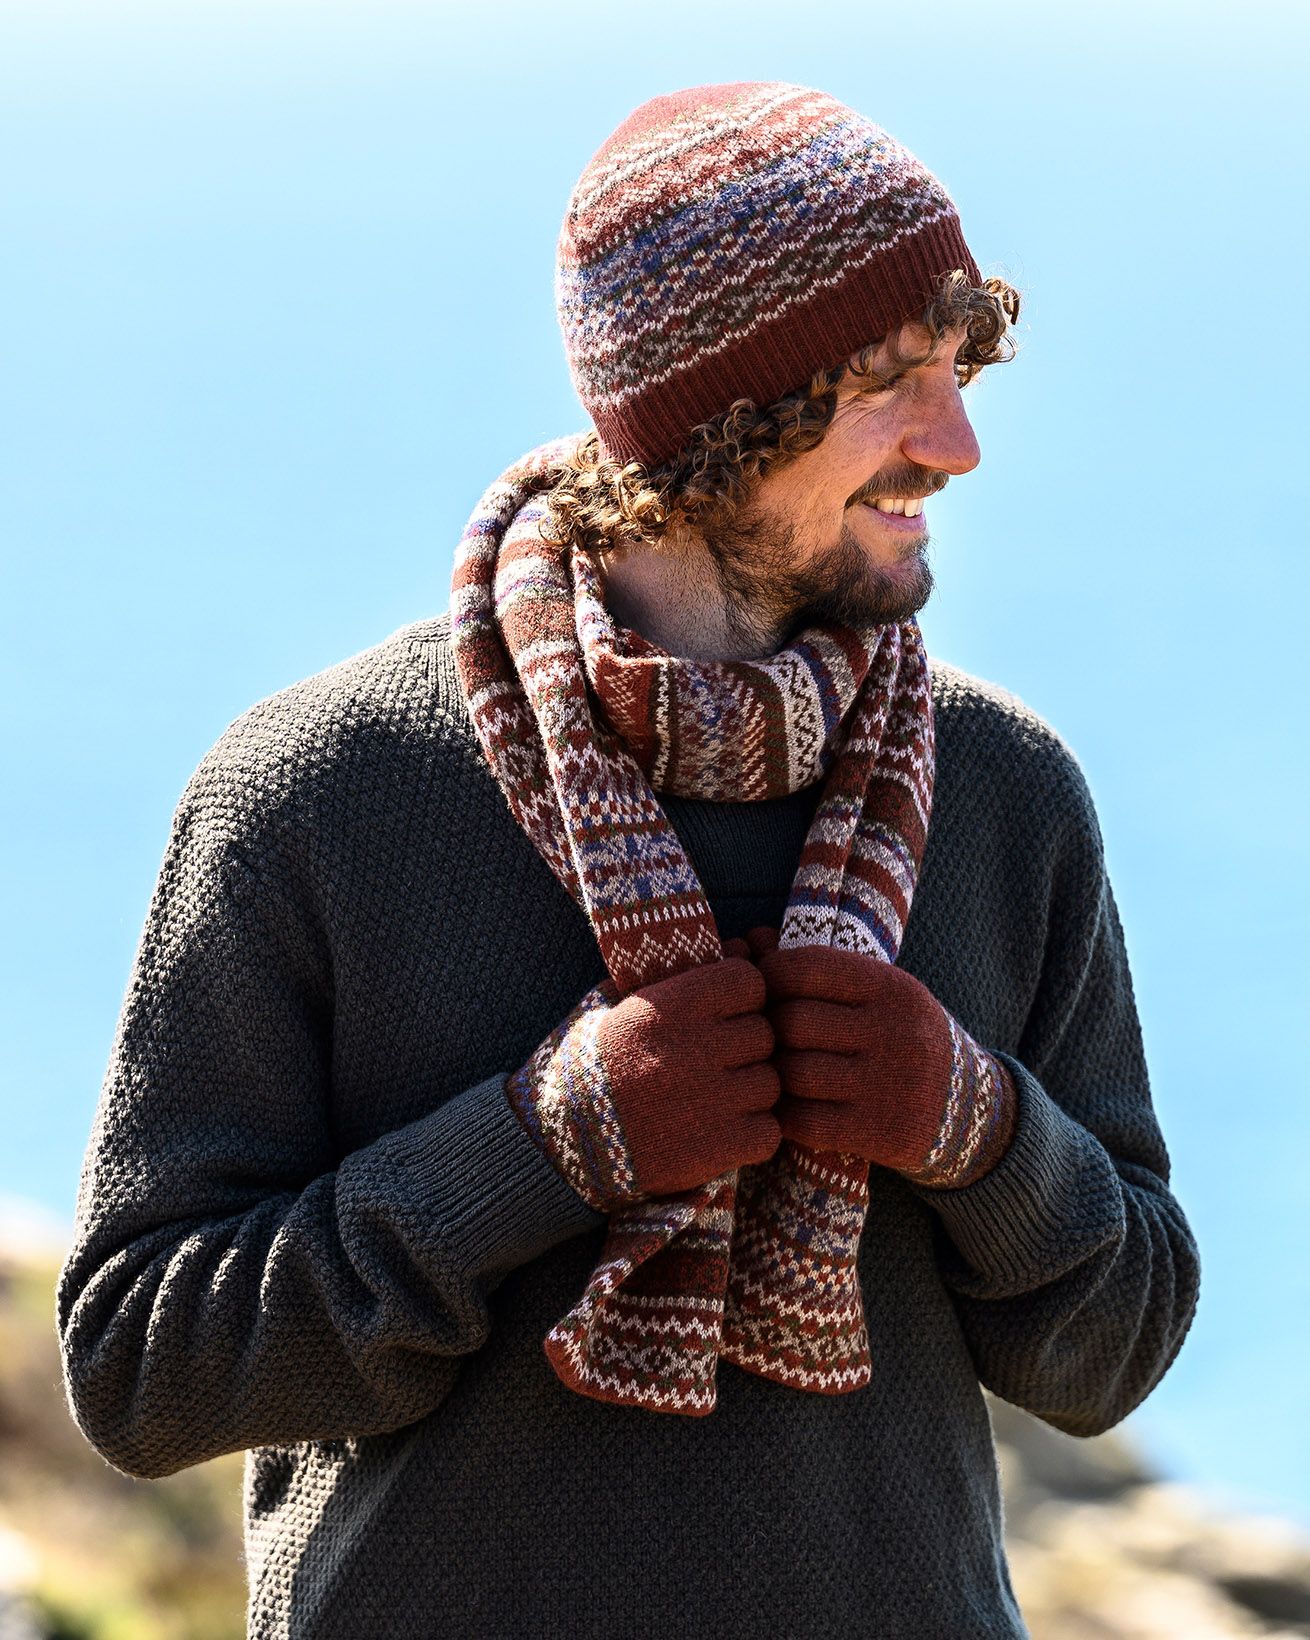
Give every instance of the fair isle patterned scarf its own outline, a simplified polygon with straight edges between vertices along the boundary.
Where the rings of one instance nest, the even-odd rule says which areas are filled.
[[[591,921],[614,997],[724,955],[710,903],[653,792],[734,802],[774,799],[824,779],[780,930],[780,945],[829,944],[892,962],[897,958],[926,841],[935,766],[931,679],[915,620],[854,629],[827,622],[807,627],[773,656],[759,661],[709,662],[676,657],[614,622],[605,607],[598,570],[587,553],[555,550],[540,539],[553,467],[576,445],[576,436],[543,444],[512,466],[484,493],[459,542],[451,593],[452,651],[475,732],[515,817]],[[576,1306],[547,1334],[544,1352],[567,1387],[596,1399],[697,1416],[713,1410],[718,1358],[783,1384],[831,1395],[866,1385],[872,1365],[855,1259],[868,1203],[868,1163],[852,1155],[814,1152],[785,1140],[773,1157],[666,1200],[642,1199],[611,1213],[601,1258]]]

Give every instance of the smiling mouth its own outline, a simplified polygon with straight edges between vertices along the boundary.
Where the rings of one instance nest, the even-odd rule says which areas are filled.
[[[898,534],[920,534],[926,530],[926,522],[922,510],[922,500],[918,500],[919,511],[911,513],[890,511],[886,502],[881,506],[871,502],[859,502],[861,509],[874,515],[880,524]]]
[[[886,515],[916,516],[921,513],[926,502],[927,496],[911,496],[907,497],[865,497],[860,504],[870,506]]]

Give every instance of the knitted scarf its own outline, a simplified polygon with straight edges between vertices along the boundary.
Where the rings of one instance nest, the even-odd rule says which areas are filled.
[[[724,954],[708,899],[654,792],[732,802],[768,800],[824,780],[780,929],[780,945],[829,944],[892,962],[897,958],[925,845],[936,766],[928,661],[916,620],[855,628],[816,622],[766,660],[713,662],[676,657],[615,622],[605,607],[598,570],[586,552],[552,548],[540,536],[553,469],[577,442],[567,437],[533,449],[486,490],[460,538],[451,591],[452,651],[474,730],[513,813],[594,929],[614,998]],[[543,1341],[549,1362],[567,1387],[596,1399],[697,1416],[713,1410],[718,1358],[781,1383],[830,1395],[866,1385],[872,1365],[855,1257],[869,1199],[867,1162],[853,1155],[814,1152],[785,1139],[773,1157],[666,1200],[643,1199],[612,1212],[599,1262],[578,1302]]]

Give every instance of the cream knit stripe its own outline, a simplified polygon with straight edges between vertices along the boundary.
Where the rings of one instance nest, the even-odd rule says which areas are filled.
[[[549,1336],[555,1347],[550,1357],[562,1381],[570,1386],[586,1384],[586,1393],[598,1399],[645,1407],[650,1410],[694,1416],[710,1413],[717,1402],[713,1369],[704,1368],[694,1377],[682,1371],[686,1361],[716,1362],[718,1358],[708,1351],[702,1354],[671,1347],[665,1350],[635,1349],[629,1342],[615,1363],[605,1348],[602,1334],[594,1351],[574,1332],[562,1336],[558,1328]]]
[[[856,1257],[869,1199],[867,1166],[857,1158],[821,1155],[787,1142],[768,1164],[744,1170],[743,1193],[725,1303],[723,1355],[735,1364],[800,1388],[826,1393],[846,1393],[871,1381],[871,1366]]]
[[[549,580],[552,568],[551,559],[544,550],[539,552],[521,551],[512,557],[502,556],[497,565],[494,586],[495,607],[497,620],[503,625],[511,616],[517,603],[541,597],[543,579]]]
[[[596,1211],[606,1211],[637,1196],[635,1169],[613,1098],[612,1087],[597,1040],[598,1031],[615,999],[613,984],[604,983],[588,992],[524,1065],[507,1080],[507,1098],[528,1131],[553,1160],[564,1178]]]
[[[768,1283],[751,1277],[733,1278],[731,1301],[724,1318],[722,1355],[727,1359],[774,1377],[773,1364],[778,1365],[778,1380],[795,1382],[799,1374],[813,1374],[821,1381],[836,1378],[850,1388],[870,1381],[871,1369],[865,1313],[857,1275],[843,1269],[841,1286],[808,1300],[778,1302]],[[813,1278],[805,1265],[779,1266],[775,1280],[797,1292],[805,1288]]]
[[[577,1391],[602,1399],[697,1416],[715,1407],[717,1352],[713,1344],[722,1326],[722,1294],[715,1288],[695,1294],[693,1304],[684,1303],[689,1294],[651,1294],[640,1308],[643,1326],[634,1333],[626,1325],[633,1308],[621,1286],[657,1251],[692,1230],[701,1272],[726,1279],[736,1182],[735,1174],[665,1201],[638,1199],[611,1223],[604,1254],[578,1304],[548,1333],[543,1347],[561,1381]],[[643,1345],[653,1327],[663,1332],[663,1341]]]
[[[742,94],[725,113],[717,117],[689,116],[685,135],[679,136],[679,124],[628,140],[616,147],[610,158],[592,165],[580,180],[570,201],[569,218],[591,214],[614,187],[635,183],[642,174],[657,175],[676,165],[680,179],[698,155],[709,164],[721,189],[721,159],[716,159],[722,140],[761,122],[776,110],[792,107],[794,128],[801,129],[804,122],[795,116],[805,112],[811,119],[823,116],[832,106],[832,99],[826,93],[792,85],[760,85]]]
[[[812,668],[802,663],[799,657],[791,656],[784,666],[776,669],[784,712],[791,768],[795,775],[811,780],[820,768],[820,758],[828,737],[817,679]],[[842,669],[849,678],[849,668]],[[854,698],[853,690],[846,698]]]
[[[814,1368],[798,1364],[780,1363],[768,1348],[753,1349],[734,1345],[731,1352],[724,1350],[725,1357],[741,1368],[793,1388],[831,1395],[846,1393],[865,1387],[871,1381],[871,1370],[866,1366]],[[864,1347],[867,1353],[867,1334]]]
[[[556,292],[564,323],[584,344],[605,334],[585,304],[603,290],[623,290],[625,280],[648,292],[657,278],[678,298],[690,286],[695,267],[717,258],[728,284],[715,287],[722,295],[740,287],[743,279],[757,280],[762,293],[776,289],[778,268],[786,259],[813,256],[819,246],[822,213],[828,213],[841,244],[849,251],[871,236],[884,249],[895,243],[915,208],[934,212],[949,201],[939,187],[926,185],[922,171],[877,164],[857,147],[839,153],[830,139],[820,139],[783,166],[773,165],[752,191],[747,180],[739,183],[730,215],[721,194],[698,204],[679,198],[656,207],[665,219],[651,228],[633,227],[602,257],[574,268],[566,265],[557,277]],[[827,165],[841,166],[864,190],[863,200],[847,199],[823,172]],[[660,261],[638,253],[652,231],[670,236],[660,247]]]
[[[664,686],[660,699],[659,740],[664,748],[676,739],[679,750],[676,768],[663,756],[648,777],[657,790],[708,800],[750,801],[766,796],[771,781],[789,791],[814,781],[822,771],[826,744],[836,731],[846,705],[855,698],[864,677],[853,672],[848,649],[820,627],[809,631],[802,642],[766,660],[726,664],[702,661],[681,683],[672,662],[660,665]],[[624,699],[623,673],[636,671],[620,630],[604,603],[599,573],[587,553],[574,553],[573,568],[578,609],[577,628],[591,682],[605,698],[612,718]],[[771,768],[761,757],[771,713],[783,714],[786,761],[783,769]],[[877,735],[864,742],[871,754],[877,755]],[[893,644],[887,678],[895,673]],[[608,662],[603,688],[599,671]],[[638,652],[643,665],[650,658]]]
[[[816,290],[834,289],[844,281],[847,271],[865,268],[877,258],[917,237],[925,228],[956,214],[952,205],[919,202],[919,215],[913,227],[890,231],[872,245],[860,217],[837,228],[839,243],[817,242],[802,249],[811,290],[803,297],[788,298],[789,268],[743,267],[727,272],[721,304],[716,286],[715,317],[730,329],[724,340],[740,341],[802,303],[810,304]],[[717,353],[717,330],[706,334],[690,352],[680,351],[677,361],[659,368],[660,338],[676,337],[682,344],[697,337],[696,319],[706,307],[703,291],[697,300],[689,280],[677,280],[661,290],[661,321],[632,318],[620,339],[611,329],[601,330],[594,317],[568,329],[569,350],[575,367],[585,364],[614,399],[592,401],[594,407],[623,402],[638,372],[623,367],[648,358],[652,383],[659,383]],[[678,290],[685,283],[690,294],[685,299]],[[629,349],[636,350],[637,359],[629,359]],[[819,256],[826,248],[834,254]]]
[[[858,831],[852,847],[852,862],[863,865],[875,862],[891,879],[904,901],[908,903],[913,894],[915,885],[915,865],[909,849],[901,833],[876,822],[872,822]],[[916,793],[921,787],[922,777],[918,776],[915,782],[907,782]]]
[[[926,198],[918,203],[914,227],[892,232],[871,244],[866,221],[840,222],[849,211],[835,210],[832,237],[819,239],[776,267],[752,267],[728,276],[718,291],[708,324],[704,292],[690,285],[684,300],[675,287],[660,287],[658,323],[632,319],[622,336],[570,331],[568,342],[576,376],[586,372],[592,414],[617,411],[649,387],[657,386],[732,348],[802,305],[811,305],[817,293],[843,285],[851,275],[935,223],[956,214],[952,204],[935,205]],[[677,359],[668,359],[668,338],[677,337],[679,345]]]
[[[1006,1070],[994,1056],[982,1049],[950,1013],[944,1010],[951,1043],[951,1069],[948,1096],[939,1134],[920,1169],[904,1174],[918,1184],[963,1187],[988,1158],[989,1145],[996,1140],[1007,1101],[1013,1098],[1013,1088]]]
[[[803,1267],[820,1289],[833,1284],[861,1231],[869,1198],[867,1183],[852,1191],[829,1176],[799,1170],[783,1180],[783,1188],[770,1198],[767,1218],[753,1218],[742,1232],[742,1239],[766,1230],[779,1267]]]
[[[887,960],[886,951],[898,942],[904,932],[896,907],[888,897],[870,886],[842,876],[816,864],[805,869],[804,882],[799,875],[796,884],[818,903],[811,905],[797,903],[788,909],[784,924],[789,947],[804,944],[830,944],[839,949],[860,951]]]
[[[608,219],[601,211],[571,222],[573,237],[586,243],[564,246],[579,256],[576,264],[566,255],[557,290],[567,305],[582,296],[587,285],[621,289],[626,281],[644,285],[650,280],[652,235],[658,233],[660,272],[675,273],[686,260],[728,255],[745,265],[740,239],[743,226],[771,233],[765,240],[756,232],[753,243],[764,253],[799,250],[822,231],[821,210],[841,208],[842,182],[856,184],[864,192],[862,218],[871,216],[869,207],[901,195],[930,204],[945,193],[899,145],[865,121],[848,115],[796,133],[786,144],[791,151],[776,151],[734,178],[727,211],[721,163],[708,156],[700,177],[678,174],[676,190],[670,188],[667,174],[646,192],[634,191]],[[899,225],[886,219],[898,213],[883,211],[880,218],[890,231]]]
[[[784,712],[793,786],[809,783],[818,778],[832,758],[832,746],[840,740],[840,724],[849,703],[856,703],[866,673],[855,674],[847,650],[822,628],[814,628],[772,660],[756,664],[776,681]],[[888,650],[894,645],[890,641],[879,646]]]
[[[678,143],[674,128],[636,140],[649,150],[640,169],[610,170],[602,185],[617,196],[608,208],[600,205],[593,166],[580,180],[569,203],[560,244],[560,285],[567,300],[578,276],[617,289],[648,268],[652,244],[658,244],[663,268],[674,269],[685,259],[731,248],[731,234],[724,231],[726,151],[733,153],[732,225],[740,228],[748,211],[750,222],[772,228],[796,222],[799,205],[810,216],[815,198],[826,199],[844,175],[856,181],[867,198],[885,200],[911,184],[929,183],[939,196],[946,192],[902,145],[879,126],[821,94],[803,94],[803,107],[789,87],[767,99],[775,106],[791,100],[792,110],[761,119],[721,121]],[[719,143],[702,139],[710,133]]]
[[[723,956],[716,923],[685,853],[628,741],[650,765],[669,746],[664,786],[739,801],[827,782],[791,902],[819,943],[871,943],[890,961],[909,897],[903,890],[905,849],[917,859],[924,837],[920,816],[932,779],[930,679],[915,623],[855,629],[819,622],[765,663],[684,662],[612,622],[585,554],[545,552],[537,529],[546,503],[531,485],[549,481],[539,452],[515,466],[522,484],[518,511],[470,519],[470,537],[500,529],[501,551],[462,553],[455,581],[494,584],[494,624],[480,602],[462,600],[467,621],[453,635],[465,697],[485,702],[473,724],[512,808],[592,924],[616,994]],[[759,1174],[738,1213],[735,1173],[667,1202],[631,1201],[611,1212],[603,1255],[581,1299],[545,1338],[546,1355],[568,1387],[605,1400],[699,1413],[713,1405],[715,1363],[730,1283],[736,1296],[738,1348],[751,1371],[827,1392],[857,1385],[869,1362],[855,1258],[867,1197],[867,1163],[858,1179],[847,1178],[844,1158],[820,1158],[784,1145],[780,1169]],[[513,1106],[539,1108],[534,1135],[583,1198],[594,1202],[633,1172],[611,1106],[591,1094],[595,1040],[579,1025],[577,1036],[530,1063]],[[488,690],[499,683],[522,694],[515,711]],[[901,852],[882,839],[906,825]],[[889,912],[878,896],[905,901]]]

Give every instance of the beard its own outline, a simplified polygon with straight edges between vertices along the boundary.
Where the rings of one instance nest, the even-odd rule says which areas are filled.
[[[775,652],[808,625],[827,620],[852,627],[902,622],[927,603],[935,582],[924,555],[929,539],[926,534],[907,546],[893,570],[874,563],[845,520],[837,544],[806,561],[799,561],[795,527],[786,521],[766,521],[744,507],[731,522],[701,530],[724,601],[728,628],[736,641],[764,654]]]

